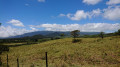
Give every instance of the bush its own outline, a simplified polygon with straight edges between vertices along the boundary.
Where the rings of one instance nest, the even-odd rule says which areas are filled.
[[[52,40],[54,40],[53,36],[51,39]]]
[[[9,51],[9,47],[4,45],[0,45],[0,54],[4,51]]]
[[[74,39],[73,38],[72,43],[81,42],[83,40],[79,39]]]
[[[33,64],[29,67],[34,67],[34,64]]]
[[[55,39],[60,39],[60,37],[56,37]]]
[[[51,40],[50,38],[46,38],[42,39],[39,39],[38,42],[43,42]]]

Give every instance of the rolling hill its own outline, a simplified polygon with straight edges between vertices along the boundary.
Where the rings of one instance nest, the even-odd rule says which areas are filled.
[[[67,36],[70,36],[70,32],[68,31],[69,32],[65,31],[67,32],[54,31],[35,31],[37,32],[26,33],[22,35],[20,35],[9,37],[10,38],[17,38],[26,37],[30,37],[36,35],[41,35],[47,37],[54,37],[58,36],[62,33],[63,33]],[[80,32],[80,35],[92,35],[99,34],[99,32]]]
[[[11,51],[2,53],[1,58],[2,58],[3,66],[4,67],[6,67],[6,56],[8,53],[9,59],[9,66],[12,67],[16,67],[16,58],[19,58],[19,61],[20,67],[32,67],[34,64],[34,67],[45,67],[45,52],[48,52],[48,66],[51,67],[120,67],[120,36],[113,36],[111,37],[107,37],[103,39],[99,38],[77,38],[82,40],[81,42],[73,43],[72,42],[72,38],[67,38],[63,39],[53,40],[45,42],[39,44],[25,45],[17,47],[10,47],[10,50]]]

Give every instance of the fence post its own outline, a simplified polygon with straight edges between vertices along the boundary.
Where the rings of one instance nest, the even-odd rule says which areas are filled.
[[[17,67],[19,67],[19,59],[17,57]]]
[[[8,53],[7,56],[7,67],[9,67],[8,60]]]
[[[47,52],[45,52],[46,58],[46,67],[48,67],[48,63]]]
[[[0,58],[0,67],[2,65],[1,56]]]

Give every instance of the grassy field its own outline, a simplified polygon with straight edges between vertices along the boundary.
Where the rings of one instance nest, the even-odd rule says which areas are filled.
[[[1,45],[9,45],[7,46],[11,45],[15,45],[26,44],[24,43],[4,43]]]
[[[2,53],[1,58],[2,58],[3,66],[4,67],[6,66],[6,56],[8,53],[9,57],[9,66],[12,67],[17,67],[16,58],[19,57],[20,65],[20,67],[33,67],[32,65],[34,64],[34,67],[41,67],[45,67],[45,52],[48,52],[48,61],[49,67],[120,67],[120,37],[117,36],[113,37],[108,37],[103,39],[103,40],[99,38],[78,38],[83,40],[81,42],[73,43],[72,42],[72,38],[67,38],[63,39],[53,40],[45,42],[39,44],[25,45],[17,47],[11,47],[9,52],[6,52]]]

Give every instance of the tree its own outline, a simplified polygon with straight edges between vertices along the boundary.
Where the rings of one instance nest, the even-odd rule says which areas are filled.
[[[117,32],[118,35],[120,35],[120,28]]]
[[[75,31],[71,31],[71,35],[75,38],[74,39],[80,35],[79,32],[81,31],[77,30],[73,30]]]
[[[60,34],[61,38],[62,37],[66,35],[63,33]]]
[[[100,32],[100,34],[99,34],[102,39],[104,38],[104,32]]]
[[[0,27],[1,25],[3,23],[0,23]]]

